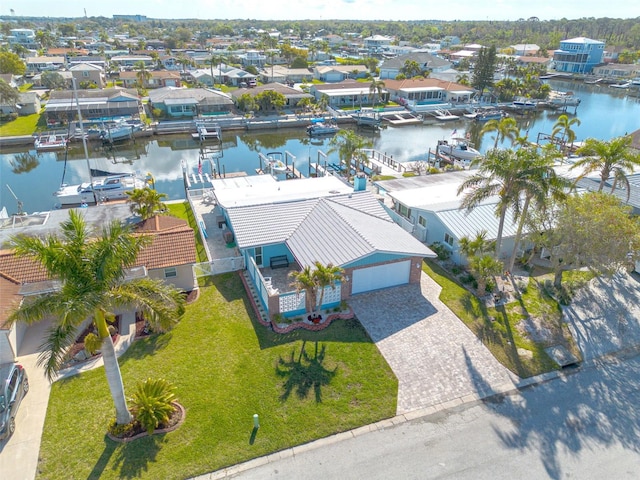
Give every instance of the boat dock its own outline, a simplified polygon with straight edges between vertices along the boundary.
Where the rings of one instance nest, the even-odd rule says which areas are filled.
[[[416,124],[423,123],[421,119],[411,113],[407,112],[398,112],[400,113],[395,113],[383,115],[382,118],[393,125],[405,125]]]

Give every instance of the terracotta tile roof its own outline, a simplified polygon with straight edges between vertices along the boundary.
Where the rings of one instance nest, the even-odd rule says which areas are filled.
[[[5,278],[20,284],[25,283],[32,283],[47,280],[46,270],[32,259],[27,257],[18,257],[14,255],[12,250],[2,250],[0,253],[0,275]]]
[[[171,216],[156,216],[137,225],[136,233],[153,234],[153,242],[142,251],[138,257],[136,265],[144,265],[148,269],[162,268],[195,263],[197,259],[193,228],[189,227],[186,221]]]
[[[0,329],[5,328],[5,324],[9,313],[14,308],[18,306],[22,296],[18,294],[20,288],[20,284],[14,280],[6,277],[0,273]]]

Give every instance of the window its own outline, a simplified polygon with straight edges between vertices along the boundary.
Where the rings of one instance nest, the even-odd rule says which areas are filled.
[[[399,213],[403,216],[407,218],[410,218],[411,214],[411,209],[402,204],[399,204]]]
[[[82,74],[82,76],[86,78],[87,77],[89,77],[89,72],[87,71],[83,71]]]
[[[425,218],[419,215],[418,222],[421,226],[426,228],[427,224],[426,218]]]
[[[449,246],[453,246],[454,242],[454,237],[453,237],[447,233],[445,233],[444,239],[446,244],[447,243]]]
[[[262,247],[256,247],[255,250],[255,261],[257,266],[262,266],[263,264],[263,254]]]
[[[177,276],[177,271],[176,267],[169,267],[164,269],[164,274],[165,278],[172,278]]]

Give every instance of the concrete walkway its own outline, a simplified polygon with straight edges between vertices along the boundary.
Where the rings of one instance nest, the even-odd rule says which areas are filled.
[[[0,478],[10,480],[33,480],[36,475],[39,453],[51,386],[41,367],[37,366],[37,360],[39,353],[39,348],[45,337],[49,325],[46,321],[29,327],[18,353],[17,362],[24,366],[29,377],[30,390],[23,400],[16,417],[16,430],[13,436],[7,440],[0,442]],[[117,357],[124,353],[135,337],[135,313],[123,313],[120,336],[115,347]],[[103,365],[102,357],[62,370],[56,379],[65,378]]]
[[[357,317],[366,329],[393,370],[399,380],[397,411],[398,415],[424,408],[455,401],[463,403],[513,389],[518,378],[502,366],[476,336],[438,299],[441,287],[423,272],[420,285],[407,285],[355,296],[349,301]]]

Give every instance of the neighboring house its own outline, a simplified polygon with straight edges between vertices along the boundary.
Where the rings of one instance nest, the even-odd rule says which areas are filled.
[[[251,65],[258,67],[262,67],[266,62],[267,57],[263,54],[256,50],[247,50],[244,54],[240,54],[239,57],[244,67]]]
[[[72,72],[64,70],[55,72],[62,77],[65,82],[66,88],[71,89],[73,88],[73,81],[72,83],[73,76]],[[34,87],[42,87],[42,74],[38,73],[30,79],[30,83],[32,83]]]
[[[462,171],[377,182],[391,200],[394,219],[406,229],[411,231],[417,239],[429,245],[435,242],[440,242],[452,252],[452,261],[463,264],[466,260],[459,251],[459,240],[465,236],[471,238],[484,229],[487,233],[486,240],[496,240],[499,220],[495,214],[498,197],[490,198],[469,212],[459,208],[463,197],[457,195],[458,186],[474,172],[466,170]],[[508,213],[505,222],[500,257],[505,258],[511,253],[518,225],[512,221],[512,214]]]
[[[252,88],[241,88],[233,91],[231,94],[236,103],[239,97],[244,94],[248,94],[254,97],[259,94],[266,91],[275,91],[282,94],[285,97],[286,101],[284,108],[295,108],[300,100],[304,98],[313,98],[311,95],[299,90],[280,83],[271,83],[262,85]]]
[[[626,64],[608,63],[593,68],[592,73],[596,77],[619,80],[627,80],[635,78],[640,78],[640,64]]]
[[[28,57],[26,61],[26,72],[32,74],[40,73],[46,71],[54,71],[62,69],[65,65],[65,58],[60,56],[54,57],[43,56],[41,57]]]
[[[20,116],[22,116],[40,113],[41,109],[41,104],[39,95],[35,92],[30,91],[20,93],[18,101],[15,106],[10,105],[0,104],[0,112],[3,114],[7,114],[16,113]]]
[[[400,74],[402,69],[407,61],[416,61],[423,71],[434,72],[441,72],[451,68],[452,63],[446,60],[426,52],[416,52],[404,55],[400,55],[394,58],[385,60],[380,67],[380,79],[394,79]]]
[[[325,95],[328,99],[328,105],[334,108],[347,107],[356,107],[364,105],[371,105],[375,95],[378,102],[382,103],[381,97],[384,99],[388,98],[388,89],[383,89],[380,95],[374,93],[370,90],[371,82],[357,82],[350,80],[338,83],[326,84],[315,84],[311,86],[309,93],[318,101]]]
[[[81,111],[83,119],[98,119],[112,117],[137,116],[140,112],[142,105],[136,91],[120,88],[77,90],[77,105],[73,91],[52,91],[45,110],[48,122],[53,124],[76,118],[78,106]]]
[[[313,69],[313,77],[317,80],[324,82],[334,83],[343,81],[347,79],[365,78],[368,73],[367,67],[363,65],[330,65],[328,66],[315,66]]]
[[[335,47],[341,44],[345,41],[344,38],[338,35],[334,34],[328,34],[321,37],[322,41],[325,41],[331,47]]]
[[[435,106],[443,104],[460,104],[469,103],[474,93],[473,88],[453,82],[449,82],[434,78],[425,78],[423,79],[391,80],[385,80],[385,87],[389,94],[391,100],[401,104],[413,112],[419,112],[431,109]]]
[[[60,56],[64,57],[66,62],[69,63],[73,60],[79,57],[83,57],[87,56],[90,52],[86,49],[68,48],[48,48],[45,56]]]
[[[83,82],[89,82],[102,90],[106,84],[105,74],[102,68],[97,65],[85,63],[78,63],[68,69],[72,74],[73,78],[76,79],[77,85],[83,85]]]
[[[215,83],[219,83],[221,78],[220,74],[220,70],[215,66],[213,69],[213,78],[211,74],[211,69],[200,69],[189,71],[187,77],[188,81],[195,83],[199,83],[210,87],[214,86]]]
[[[32,29],[28,29],[19,28],[15,29],[11,29],[9,34],[6,38],[10,46],[11,45],[20,45],[28,49],[37,49],[38,45],[35,38],[35,31]]]
[[[515,58],[516,65],[520,66],[539,65],[543,65],[548,68],[551,63],[551,58],[540,57],[534,56],[519,56]]]
[[[374,53],[378,53],[382,51],[385,47],[389,46],[393,42],[393,38],[381,35],[373,35],[365,38],[363,42],[364,48],[370,52]]]
[[[178,57],[171,55],[160,55],[159,58],[159,62],[165,70],[180,70],[181,66],[178,62]]]
[[[225,84],[233,86],[240,86],[246,84],[253,83],[257,81],[257,76],[246,71],[241,69],[235,68],[230,68],[225,70],[223,74],[223,79],[225,80]]]
[[[128,271],[131,276],[144,276],[165,281],[184,291],[190,291],[198,287],[192,266],[197,262],[194,233],[185,221],[177,218],[160,216],[136,224],[134,233],[152,235],[152,242],[141,251],[134,266]],[[16,355],[17,355],[28,326],[20,322],[10,327],[5,324],[8,313],[26,296],[52,291],[57,287],[56,281],[48,278],[44,269],[28,258],[15,256],[12,250],[0,250],[0,343],[2,336],[7,337]],[[10,237],[16,234],[44,236],[57,233],[60,223],[68,219],[68,212],[64,210],[54,210],[38,216],[41,221],[0,230],[0,244],[6,244]],[[140,220],[131,216],[128,204],[105,204],[84,209],[83,214],[88,225],[99,228],[106,222],[116,219],[130,223]]]
[[[182,86],[180,73],[173,71],[154,71],[149,70],[150,78],[145,81],[144,88],[180,87]],[[136,88],[138,83],[138,71],[124,71],[119,73],[119,77],[125,88]]]
[[[274,66],[273,69],[269,66],[261,72],[261,80],[266,83],[278,82],[279,83],[285,83],[289,82],[294,83],[311,82],[313,75],[307,68],[299,68],[295,69],[284,66]]]
[[[23,83],[23,79],[22,76],[9,73],[4,73],[6,74],[0,74],[0,79],[4,81],[10,86],[13,88],[17,88]]]
[[[426,257],[433,258],[435,254],[392,221],[382,204],[369,192],[364,189],[367,180],[362,178],[361,192],[332,176],[291,180],[280,182],[269,176],[245,177],[240,181],[216,180],[212,181],[217,203],[242,255],[263,307],[272,315],[295,316],[305,312],[304,296],[295,293],[287,280],[280,284],[270,283],[264,279],[273,278],[282,271],[275,271],[275,267],[286,267],[286,272],[313,266],[316,261],[341,267],[344,271],[343,281],[333,289],[327,288],[323,308],[330,308],[356,294],[420,281],[422,260]]]
[[[139,62],[143,62],[146,67],[152,67],[154,64],[153,57],[146,55],[118,55],[111,58],[111,62],[121,67],[133,67]]]
[[[553,58],[555,71],[574,73],[580,73],[584,74],[591,73],[594,67],[604,62],[604,51],[605,43],[603,42],[582,37],[560,41],[560,48],[554,52]]]
[[[68,66],[71,67],[77,64],[81,64],[81,63],[94,65],[100,67],[104,71],[106,71],[107,63],[105,58],[101,56],[96,56],[82,55],[80,56],[74,56],[69,58],[67,62]]]
[[[535,56],[539,54],[540,48],[537,44],[516,44],[509,47],[514,50],[514,55],[519,56]]]
[[[440,49],[449,49],[454,46],[461,44],[461,40],[460,38],[456,36],[452,36],[448,35],[443,38],[440,43]]]
[[[233,100],[226,94],[219,91],[201,88],[194,88],[190,89],[170,87],[164,87],[149,91],[149,104],[152,109],[160,109],[168,118],[177,119],[186,117],[191,118],[199,115],[222,114],[229,113],[233,107]]]

